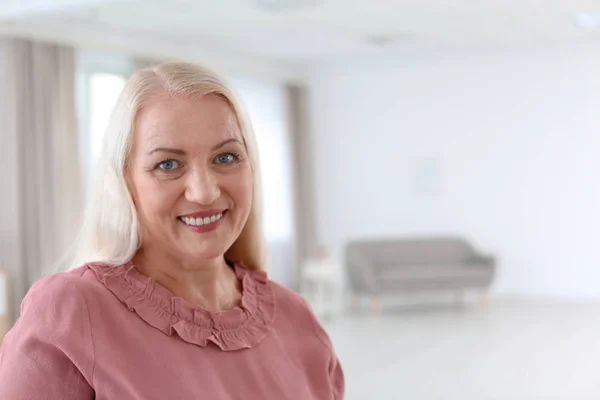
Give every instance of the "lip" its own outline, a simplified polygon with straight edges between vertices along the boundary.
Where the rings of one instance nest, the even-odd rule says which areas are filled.
[[[179,217],[188,217],[199,218],[210,217],[214,215],[226,213],[224,212],[228,209],[212,209],[214,210],[210,210],[200,211],[192,213],[180,215]]]

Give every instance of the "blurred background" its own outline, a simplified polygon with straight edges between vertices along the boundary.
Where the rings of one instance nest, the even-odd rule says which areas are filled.
[[[354,0],[0,0],[0,199],[0,312],[4,331],[18,318],[19,303],[29,287],[71,243],[110,111],[127,78],[137,69],[171,59],[198,62],[221,71],[236,83],[250,112],[258,138],[264,179],[265,221],[271,278],[305,295],[330,334],[346,372],[347,399],[589,399],[600,398],[600,245],[599,115],[600,105],[600,0]]]

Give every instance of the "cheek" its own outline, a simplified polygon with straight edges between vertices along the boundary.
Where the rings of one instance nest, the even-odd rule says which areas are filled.
[[[252,204],[253,190],[253,178],[251,170],[247,170],[239,171],[239,173],[231,176],[226,180],[225,186],[229,195],[235,203],[237,208],[242,209],[247,208]]]
[[[136,206],[144,218],[149,221],[158,219],[166,215],[170,215],[181,191],[180,186],[176,181],[162,181],[142,175],[137,177],[133,180],[136,196]]]
[[[253,176],[251,170],[249,170],[244,173],[238,188],[240,200],[244,202],[249,208],[252,202],[254,185],[253,184]]]

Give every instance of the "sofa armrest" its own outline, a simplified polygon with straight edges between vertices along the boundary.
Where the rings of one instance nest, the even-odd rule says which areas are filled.
[[[478,253],[472,255],[468,258],[466,263],[468,267],[474,267],[489,268],[494,269],[496,265],[496,259],[494,256],[483,254],[476,254]]]
[[[373,294],[378,293],[380,288],[379,281],[371,267],[367,266],[350,263],[347,266],[348,276],[351,288],[355,293],[366,293]]]
[[[351,289],[357,293],[368,293],[373,294],[379,292],[380,285],[379,280],[376,274],[373,266],[371,262],[357,252],[349,249],[346,256],[346,268]]]

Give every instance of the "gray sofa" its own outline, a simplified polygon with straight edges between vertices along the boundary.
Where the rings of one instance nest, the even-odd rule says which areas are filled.
[[[452,237],[441,237],[439,238],[371,240],[351,241],[346,247],[346,257],[345,261],[350,289],[353,294],[375,296],[387,293],[402,293],[419,291],[450,290],[459,292],[468,289],[478,289],[486,292],[494,279],[496,264],[494,257],[479,253],[464,239]]]

